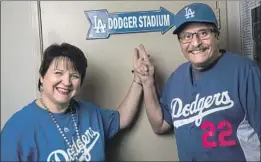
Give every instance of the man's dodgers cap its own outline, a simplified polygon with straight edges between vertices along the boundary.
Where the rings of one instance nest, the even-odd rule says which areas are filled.
[[[217,20],[215,14],[209,5],[201,3],[195,3],[188,5],[181,9],[176,15],[176,28],[173,33],[173,34],[177,34],[177,33],[182,26],[183,25],[190,22],[199,22],[212,23],[216,25],[217,27]]]

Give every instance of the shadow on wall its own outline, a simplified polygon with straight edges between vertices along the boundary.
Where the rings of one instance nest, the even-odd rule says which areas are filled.
[[[93,64],[88,63],[88,67],[86,71],[85,79],[84,79],[80,93],[77,99],[87,100],[88,101],[96,104],[99,103],[104,100],[106,96],[105,97],[104,93],[98,93],[103,91],[105,83],[104,83],[107,77],[106,73],[103,72],[103,70]],[[90,69],[91,67],[91,71]],[[94,72],[96,73],[93,73]]]

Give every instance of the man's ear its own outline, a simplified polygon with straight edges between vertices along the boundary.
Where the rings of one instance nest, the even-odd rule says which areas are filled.
[[[218,41],[219,39],[220,31],[218,29],[215,35],[217,39]]]

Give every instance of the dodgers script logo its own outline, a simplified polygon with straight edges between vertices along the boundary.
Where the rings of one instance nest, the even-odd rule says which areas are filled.
[[[87,129],[83,135],[81,135],[81,139],[77,139],[76,142],[73,138],[72,141],[72,146],[71,150],[69,147],[66,151],[59,149],[60,150],[56,150],[50,153],[47,159],[47,161],[71,161],[76,160],[76,156],[77,157],[79,161],[91,161],[91,156],[90,152],[95,145],[98,140],[100,136],[99,132],[95,132],[91,128]]]
[[[185,13],[185,15],[186,19],[191,18],[195,16],[195,11],[194,11],[190,8],[186,7],[185,10],[186,15]]]
[[[194,122],[197,127],[199,127],[202,121],[203,117],[213,113],[231,108],[234,106],[234,101],[232,101],[228,93],[228,91],[225,91],[221,93],[216,93],[216,94],[204,97],[203,97],[199,99],[200,94],[197,94],[195,99],[192,103],[183,105],[182,99],[178,98],[174,98],[171,103],[171,109],[172,113],[171,113],[173,121],[173,125],[177,128],[184,125]],[[183,119],[177,120],[181,117],[185,117],[185,119]]]

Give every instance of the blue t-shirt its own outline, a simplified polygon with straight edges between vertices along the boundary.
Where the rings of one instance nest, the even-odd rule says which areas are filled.
[[[178,150],[179,160],[184,161],[199,161],[203,160],[208,161],[216,161],[220,160],[231,161],[260,161],[260,111],[261,107],[260,102],[260,89],[260,68],[254,62],[247,58],[230,53],[225,53],[209,69],[201,73],[198,79],[192,81],[191,68],[191,64],[188,62],[178,67],[176,71],[169,78],[165,86],[160,100],[162,107],[164,120],[174,127],[174,131]]]
[[[68,146],[64,139],[59,132],[47,111],[39,107],[34,101],[13,115],[8,121],[4,127],[1,134],[1,161],[72,161],[76,159],[76,157],[82,161],[104,161],[105,157],[105,147],[106,141],[115,135],[119,130],[119,114],[117,110],[104,109],[85,101],[76,101],[74,100],[72,104],[76,111],[75,117],[80,133],[81,142],[77,140],[77,136],[70,112],[64,113],[55,113],[54,116],[60,126],[64,131],[67,138],[71,143],[73,149],[68,149]]]

